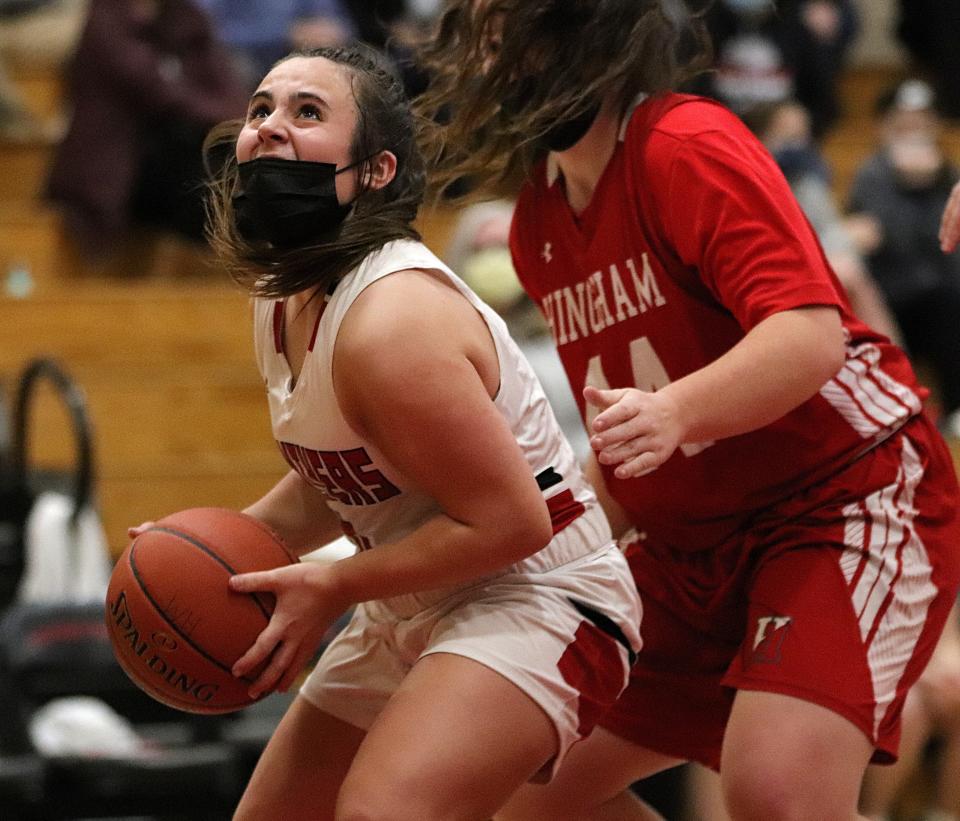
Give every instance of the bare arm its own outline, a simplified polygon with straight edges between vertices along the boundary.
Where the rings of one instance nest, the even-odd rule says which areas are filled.
[[[307,564],[233,578],[235,590],[268,590],[277,594],[278,604],[271,622],[234,670],[241,676],[274,654],[252,691],[289,686],[315,649],[326,628],[349,604],[460,583],[500,569],[544,547],[552,533],[548,511],[532,472],[506,422],[491,399],[500,379],[495,350],[485,322],[461,295],[427,274],[403,271],[369,286],[351,307],[341,326],[334,356],[334,382],[339,404],[347,421],[399,471],[407,485],[416,487],[436,500],[440,512],[400,541],[382,545],[329,565]]]
[[[814,395],[840,368],[844,360],[844,340],[839,314],[833,307],[815,306],[779,312],[758,323],[740,342],[715,361],[653,393],[633,389],[599,390],[588,386],[583,393],[587,401],[603,410],[594,421],[591,442],[601,464],[617,465],[616,474],[622,479],[645,474],[666,461],[680,444],[716,440],[756,430],[776,420]]]
[[[338,517],[330,510],[321,492],[307,484],[296,472],[291,470],[263,497],[246,508],[244,512],[261,520],[275,530],[284,540],[288,548],[299,556],[325,545],[343,534]]]
[[[347,420],[413,484],[436,500],[442,512],[402,541],[377,548],[338,565],[337,584],[351,601],[360,601],[462,582],[504,567],[542,548],[551,536],[549,517],[535,478],[503,416],[490,398],[500,379],[496,355],[486,324],[464,298],[447,286],[422,273],[402,273],[379,282],[358,299],[343,325],[334,363],[337,395]],[[364,373],[363,380],[352,378],[354,373]]]
[[[634,526],[627,513],[621,505],[610,495],[595,455],[591,452],[584,461],[583,468],[586,477],[593,487],[602,508],[609,521],[614,538],[618,539],[627,531]]]

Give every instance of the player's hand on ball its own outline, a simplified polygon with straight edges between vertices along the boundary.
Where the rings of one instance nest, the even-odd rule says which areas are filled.
[[[684,433],[678,408],[666,392],[646,392],[631,388],[603,390],[588,386],[584,390],[585,401],[601,410],[593,422],[590,443],[602,465],[616,465],[615,474],[620,479],[632,478],[648,474],[667,461],[683,440]]]
[[[305,563],[271,570],[237,575],[230,578],[230,589],[244,593],[267,592],[276,596],[276,605],[269,623],[250,648],[233,666],[232,673],[238,677],[246,676],[266,662],[266,666],[250,688],[251,698],[272,690],[286,691],[315,653],[328,629],[350,604],[336,598],[327,566],[315,563]]]

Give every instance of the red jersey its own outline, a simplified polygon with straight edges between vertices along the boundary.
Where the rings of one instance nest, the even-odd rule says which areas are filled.
[[[585,211],[576,216],[567,202],[562,180],[550,162],[539,166],[519,197],[511,234],[511,248],[521,281],[546,318],[584,419],[589,423],[597,409],[583,407],[582,387],[657,389],[716,360],[762,320],[779,311],[814,305],[837,306],[845,329],[847,362],[819,393],[777,421],[759,430],[714,442],[687,443],[653,473],[635,479],[617,480],[611,467],[601,466],[610,491],[641,529],[680,550],[707,548],[722,532],[736,529],[747,517],[830,475],[887,437],[920,411],[923,393],[903,352],[855,318],[812,230],[771,155],[738,119],[718,103],[689,95],[669,94],[642,101],[625,121],[620,140]]]

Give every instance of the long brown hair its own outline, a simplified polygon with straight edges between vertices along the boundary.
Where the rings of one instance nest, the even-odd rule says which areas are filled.
[[[294,52],[279,62],[296,57],[322,57],[346,68],[350,73],[358,117],[351,147],[351,162],[360,162],[354,172],[362,187],[338,236],[331,241],[292,248],[277,248],[266,242],[245,240],[237,230],[232,200],[238,189],[238,164],[233,150],[244,121],[234,120],[222,123],[210,132],[203,147],[210,180],[207,204],[209,242],[233,278],[256,296],[281,298],[314,286],[321,291],[361,263],[367,255],[392,240],[403,238],[421,239],[412,225],[424,196],[425,178],[423,159],[417,145],[414,121],[401,81],[378,53],[364,46],[340,48],[323,48]],[[380,190],[363,185],[369,177],[370,159],[383,150],[391,150],[397,157],[396,177]]]
[[[710,62],[710,40],[702,18],[710,0],[449,0],[432,34],[420,49],[420,59],[431,80],[427,90],[414,104],[421,118],[422,144],[434,186],[440,192],[459,179],[471,182],[477,194],[500,194],[514,186],[545,153],[538,140],[554,123],[581,115],[613,91],[623,113],[642,91],[650,95],[677,87]],[[504,117],[500,102],[516,94],[518,81],[530,84],[518,110]]]

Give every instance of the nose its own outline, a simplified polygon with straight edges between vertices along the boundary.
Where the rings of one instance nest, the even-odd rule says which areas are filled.
[[[276,110],[261,122],[257,130],[257,136],[261,143],[281,143],[286,141],[287,137],[287,133],[282,119]]]

